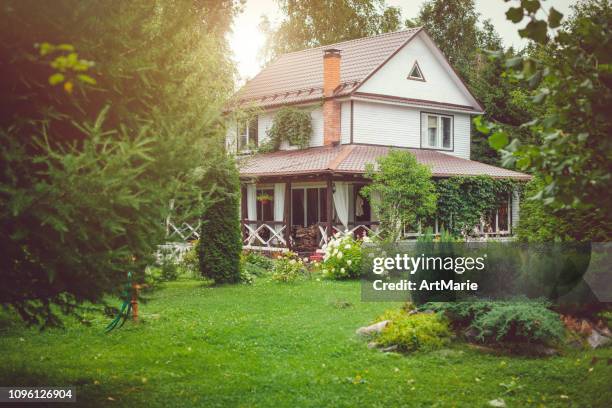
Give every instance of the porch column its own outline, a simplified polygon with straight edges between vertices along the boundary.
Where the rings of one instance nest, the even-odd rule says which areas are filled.
[[[333,213],[333,207],[332,209],[333,204],[332,200],[333,188],[332,177],[330,173],[327,179],[327,183],[326,206],[327,228],[327,236],[329,240],[333,235],[333,219],[332,221]]]
[[[241,221],[247,219],[248,219],[247,204],[247,189],[243,184],[241,187]]]
[[[285,182],[285,194],[284,205],[283,218],[285,226],[284,237],[286,242],[287,248],[291,249],[290,241],[291,229],[291,182]]]

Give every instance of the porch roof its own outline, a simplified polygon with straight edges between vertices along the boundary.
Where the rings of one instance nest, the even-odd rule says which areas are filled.
[[[367,163],[374,163],[378,157],[386,155],[391,149],[408,150],[416,156],[418,162],[430,166],[433,177],[468,176],[487,175],[496,178],[509,178],[519,180],[528,180],[532,177],[526,174],[454,156],[439,151],[408,148],[402,148],[376,145],[346,144],[345,145],[316,147],[299,150],[288,150],[243,157],[239,159],[240,176],[244,178],[275,177],[329,173],[338,174],[363,174]]]

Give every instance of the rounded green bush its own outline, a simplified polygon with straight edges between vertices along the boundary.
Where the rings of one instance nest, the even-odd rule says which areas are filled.
[[[410,314],[402,309],[397,310],[388,310],[376,320],[379,321],[390,320],[390,322],[375,339],[380,345],[386,347],[394,345],[398,345],[398,350],[407,352],[420,351],[430,351],[440,348],[449,344],[452,334],[447,319],[443,316],[435,313],[429,314],[420,313],[414,314]]]

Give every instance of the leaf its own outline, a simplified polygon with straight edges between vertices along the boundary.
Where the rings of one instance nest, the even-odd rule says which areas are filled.
[[[548,20],[548,24],[550,28],[556,28],[560,26],[562,17],[563,17],[563,14],[558,11],[553,7],[551,7],[549,13]]]
[[[508,135],[504,132],[495,132],[494,134],[490,136],[488,140],[489,144],[493,149],[498,150],[499,150],[508,145],[509,141]]]
[[[524,8],[526,10],[530,13],[536,13],[540,7],[540,2],[537,0],[521,0],[521,4]]]
[[[92,85],[96,85],[96,80],[90,76],[85,74],[79,74],[77,77],[81,82],[86,83]]]
[[[520,56],[516,56],[518,57],[513,57],[506,60],[506,67],[510,68],[515,67],[521,64],[523,60],[524,59]]]
[[[524,11],[522,7],[512,7],[507,10],[506,15],[507,19],[513,22],[514,23],[518,23],[523,19],[524,15]]]
[[[482,116],[478,116],[474,118],[473,122],[476,128],[479,132],[484,134],[487,135],[489,134],[491,130],[489,126],[488,127],[486,123],[483,123],[483,118]]]
[[[64,89],[68,94],[72,93],[73,89],[73,83],[70,81],[68,81],[64,83]]]
[[[56,85],[64,81],[65,80],[65,76],[61,73],[56,73],[52,75],[51,75],[48,80],[50,85]]]
[[[547,42],[547,25],[545,21],[539,20],[531,20],[525,28],[518,31],[520,36],[524,38],[529,38],[539,43],[544,44]]]

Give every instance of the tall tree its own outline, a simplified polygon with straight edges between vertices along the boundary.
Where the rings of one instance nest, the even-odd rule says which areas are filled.
[[[267,37],[266,43],[261,52],[262,59],[266,62],[281,54],[313,47],[399,30],[401,26],[401,13],[399,8],[387,6],[385,0],[277,0],[284,17],[278,27],[273,27],[268,19],[264,16],[260,27]]]
[[[612,182],[610,167],[612,159],[612,125],[608,110],[612,103],[612,26],[612,8],[607,0],[588,0],[574,5],[574,15],[562,25],[562,14],[551,7],[542,14],[540,2],[515,2],[505,15],[516,24],[527,18],[528,23],[518,34],[537,43],[541,58],[529,54],[504,60],[508,70],[505,74],[526,81],[533,90],[532,102],[543,107],[541,113],[522,126],[531,131],[537,143],[526,143],[514,138],[498,126],[480,126],[485,133],[490,133],[489,142],[493,148],[501,150],[504,164],[538,175],[544,182],[532,199],[540,200],[545,210],[565,219],[571,219],[569,234],[573,239],[609,241],[612,236],[612,210],[609,198]]]
[[[84,301],[99,302],[104,294],[120,288],[128,270],[140,275],[164,234],[162,221],[167,213],[170,198],[178,197],[196,209],[206,198],[193,182],[202,177],[198,169],[202,159],[220,146],[218,116],[219,107],[232,89],[232,65],[228,59],[224,37],[236,7],[231,1],[177,0],[172,2],[140,0],[126,2],[114,0],[108,2],[59,0],[51,3],[21,0],[4,2],[0,11],[0,93],[0,230],[0,304],[13,306],[27,321],[57,323],[54,304],[69,312]],[[209,16],[222,15],[225,20],[211,20]]]

